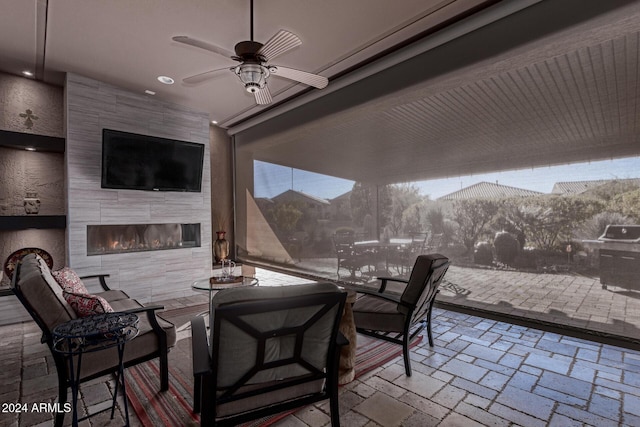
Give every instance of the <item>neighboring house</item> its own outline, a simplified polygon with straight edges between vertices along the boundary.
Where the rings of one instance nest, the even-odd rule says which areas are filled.
[[[351,219],[351,209],[350,198],[353,191],[349,191],[345,193],[334,198],[330,200],[331,208],[330,206],[331,216],[334,219]]]
[[[319,219],[328,219],[330,215],[331,205],[329,201],[306,193],[294,190],[288,190],[272,198],[272,201],[276,203],[288,203],[294,205],[300,209],[315,213]]]
[[[574,195],[583,193],[588,190],[613,182],[628,183],[634,183],[640,186],[640,178],[634,178],[632,179],[620,179],[598,180],[563,182],[555,183],[551,193],[559,195]]]
[[[510,197],[527,197],[543,195],[545,193],[520,188],[502,185],[497,183],[484,182],[480,182],[464,188],[460,190],[450,193],[439,198],[436,200],[446,200],[450,201],[470,199],[476,199],[480,198],[485,199],[490,199]]]

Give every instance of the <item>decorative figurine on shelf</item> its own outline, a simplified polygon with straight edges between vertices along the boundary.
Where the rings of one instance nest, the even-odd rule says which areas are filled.
[[[38,214],[41,202],[39,198],[37,197],[37,193],[33,192],[26,192],[26,196],[23,200],[23,203],[26,214],[31,215]]]

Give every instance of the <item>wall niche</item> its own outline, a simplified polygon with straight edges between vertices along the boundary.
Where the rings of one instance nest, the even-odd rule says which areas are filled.
[[[63,113],[63,89],[26,78],[0,73],[0,126],[0,271],[11,252],[27,247],[38,247],[50,253],[54,260],[54,268],[60,268],[66,264],[65,231],[65,215],[66,211],[65,192]],[[26,320],[28,316],[14,296],[2,296],[0,300],[0,324]],[[23,202],[28,193],[36,193],[40,203],[38,214],[27,215]],[[7,295],[9,279],[0,272],[0,295]]]

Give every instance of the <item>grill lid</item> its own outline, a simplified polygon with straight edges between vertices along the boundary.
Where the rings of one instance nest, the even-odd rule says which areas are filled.
[[[640,242],[640,225],[613,225],[611,224],[606,227],[604,234],[598,238],[598,240],[605,241],[618,241],[632,243],[636,243]]]

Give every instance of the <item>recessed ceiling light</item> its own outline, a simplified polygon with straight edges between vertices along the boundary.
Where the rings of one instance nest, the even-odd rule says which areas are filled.
[[[215,125],[218,124],[218,121],[214,120],[212,120],[211,123]]]
[[[160,76],[156,78],[161,82],[161,83],[169,85],[174,84],[174,79],[170,77],[166,76]]]
[[[32,147],[25,147],[25,150],[28,151],[36,151],[36,148]]]
[[[149,95],[155,95],[156,93],[156,92],[149,90],[145,90],[145,93]]]
[[[25,76],[29,77],[33,77],[34,73],[28,70],[24,70],[23,72],[22,70],[22,74]]]

